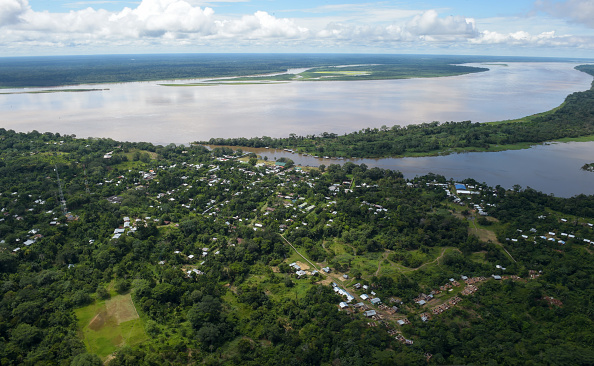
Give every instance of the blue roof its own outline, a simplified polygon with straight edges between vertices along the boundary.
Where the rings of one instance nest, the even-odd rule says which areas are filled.
[[[455,184],[455,188],[458,190],[466,190],[466,186],[463,184]]]

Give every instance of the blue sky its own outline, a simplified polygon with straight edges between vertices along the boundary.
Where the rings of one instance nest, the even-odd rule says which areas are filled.
[[[462,0],[388,1],[352,1],[328,0],[324,1],[230,0],[203,1],[198,0],[0,0],[0,56],[25,55],[135,53],[189,52],[345,52],[368,53],[407,53],[554,56],[594,58],[594,0],[539,0],[491,1]]]

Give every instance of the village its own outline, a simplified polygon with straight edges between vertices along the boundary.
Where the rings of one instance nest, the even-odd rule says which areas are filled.
[[[118,241],[126,237],[159,233],[194,233],[197,240],[193,243],[182,242],[167,252],[155,253],[155,265],[180,270],[188,278],[205,275],[214,264],[222,261],[229,249],[253,250],[253,238],[265,236],[274,237],[285,247],[282,263],[289,269],[280,271],[279,260],[270,265],[273,272],[292,277],[301,286],[319,283],[328,286],[342,299],[336,303],[338,311],[364,319],[368,327],[384,329],[398,343],[412,347],[417,339],[409,330],[419,324],[434,321],[456,308],[467,306],[464,300],[481,290],[481,284],[491,281],[526,281],[538,279],[543,273],[538,267],[528,269],[530,273],[520,277],[519,268],[508,250],[520,245],[545,246],[557,245],[556,251],[568,245],[594,245],[594,225],[587,221],[558,215],[551,211],[541,212],[529,226],[508,228],[497,233],[506,237],[500,243],[489,226],[498,224],[489,212],[498,209],[500,192],[484,185],[452,182],[439,182],[431,178],[397,179],[398,184],[390,187],[401,195],[435,195],[442,206],[442,211],[468,222],[468,233],[480,233],[500,247],[507,264],[489,263],[481,257],[481,269],[468,273],[444,270],[441,284],[432,286],[423,282],[415,296],[388,292],[374,281],[385,272],[394,277],[407,275],[424,266],[439,273],[443,254],[461,252],[454,247],[430,251],[418,267],[406,267],[390,256],[398,249],[367,249],[355,246],[346,236],[330,241],[323,240],[313,247],[308,233],[315,231],[328,236],[335,235],[353,223],[352,212],[372,220],[375,226],[392,225],[402,219],[399,206],[382,195],[387,189],[380,180],[343,173],[340,166],[330,168],[323,174],[314,168],[296,167],[286,162],[261,161],[247,153],[237,156],[225,155],[198,162],[179,161],[169,165],[146,165],[140,170],[114,171],[112,176],[89,183],[98,191],[105,192],[105,202],[123,213],[110,231],[92,233],[83,241],[92,247],[101,243],[117,246]],[[23,249],[42,244],[45,232],[63,229],[76,222],[79,217],[67,211],[66,204],[51,208],[46,197],[23,197],[17,192],[0,194],[3,203],[22,200],[28,204],[27,210],[18,214],[10,213],[8,207],[0,207],[0,223],[28,222],[28,215],[44,215],[45,224],[32,226],[19,234],[2,237],[0,244],[17,256],[24,255]],[[563,306],[562,301],[547,295],[544,300],[553,306]],[[339,266],[336,258],[349,255],[349,263]],[[201,234],[200,225],[211,225],[207,234]],[[117,152],[109,151],[103,158],[109,159]],[[357,251],[370,253],[367,257],[356,255]],[[76,263],[64,263],[69,268],[75,267]],[[410,249],[417,255],[422,255],[417,249]],[[130,205],[131,198],[140,204]]]

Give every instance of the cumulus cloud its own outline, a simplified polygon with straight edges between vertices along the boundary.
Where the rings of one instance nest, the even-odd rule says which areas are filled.
[[[567,19],[567,20],[580,23],[592,28],[594,28],[594,0],[569,0],[561,2],[552,2],[548,0],[538,1],[536,4],[537,9],[544,11],[554,16]]]
[[[317,33],[320,38],[354,39],[367,39],[371,41],[412,41],[419,40],[432,42],[433,41],[452,41],[474,37],[478,35],[474,19],[469,19],[459,16],[449,16],[444,18],[440,18],[435,10],[430,10],[415,16],[403,25],[393,24],[385,26],[355,25],[349,25],[338,23],[331,23],[323,30]]]
[[[413,35],[420,36],[426,36],[435,37],[436,39],[456,37],[469,38],[474,37],[478,34],[474,19],[468,19],[461,16],[450,16],[443,18],[439,18],[438,13],[434,10],[429,10],[420,15],[415,16],[406,26],[406,30]]]
[[[21,16],[30,9],[29,5],[27,0],[2,0],[0,3],[0,27],[18,23],[21,21]]]
[[[213,8],[195,6],[184,0],[144,0],[135,8],[126,8],[118,12],[111,12],[90,8],[64,13],[34,12],[28,6],[26,0],[0,0],[0,18],[3,24],[13,24],[8,31],[0,31],[0,43],[21,42],[31,45],[42,43],[53,43],[58,46],[68,45],[72,46],[83,45],[131,44],[140,46],[161,41],[165,44],[171,45],[177,43],[183,45],[218,39],[254,39],[283,38],[292,39],[301,37],[309,33],[306,28],[297,26],[291,19],[278,18],[262,11],[233,20],[216,19]]]
[[[524,31],[519,31],[505,34],[496,32],[484,31],[477,37],[469,40],[471,44],[494,45],[501,44],[517,46],[540,47],[568,47],[588,49],[594,49],[594,37],[590,37],[566,35],[557,35],[555,31],[545,32],[534,35]]]
[[[239,48],[243,46],[301,46],[322,47],[325,51],[331,47],[381,47],[392,50],[400,44],[433,45],[437,47],[453,45],[473,47],[480,45],[518,45],[522,46],[565,45],[575,47],[587,47],[594,43],[589,39],[547,32],[533,34],[523,31],[503,33],[486,30],[480,31],[475,20],[461,16],[440,16],[436,10],[399,12],[392,8],[380,21],[366,13],[355,12],[360,16],[351,18],[315,18],[327,20],[323,23],[311,22],[309,28],[302,25],[306,20],[277,17],[265,11],[235,17],[217,16],[212,8],[197,5],[206,3],[199,0],[142,0],[135,8],[127,7],[120,11],[113,12],[102,9],[87,8],[64,13],[34,12],[26,0],[0,0],[0,46],[9,50],[37,47],[55,48],[60,47],[84,47],[95,50],[120,48],[133,52],[134,48],[159,50],[163,47],[201,46]],[[565,5],[587,4],[593,1],[570,0]]]

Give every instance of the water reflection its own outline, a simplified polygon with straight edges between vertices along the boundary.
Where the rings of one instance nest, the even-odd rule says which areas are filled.
[[[508,63],[509,66],[488,65],[491,71],[447,78],[347,82],[299,82],[259,85],[225,85],[201,87],[167,87],[158,85],[165,82],[146,82],[100,85],[110,90],[80,93],[25,94],[0,95],[0,111],[3,117],[1,127],[22,131],[38,130],[74,134],[81,136],[111,137],[118,140],[147,141],[160,144],[181,143],[218,137],[286,136],[290,133],[305,135],[326,132],[344,133],[365,128],[437,121],[455,121],[470,120],[480,122],[516,118],[548,110],[560,104],[567,94],[589,88],[592,77],[575,70],[572,63]],[[69,87],[76,88],[96,86]]]

